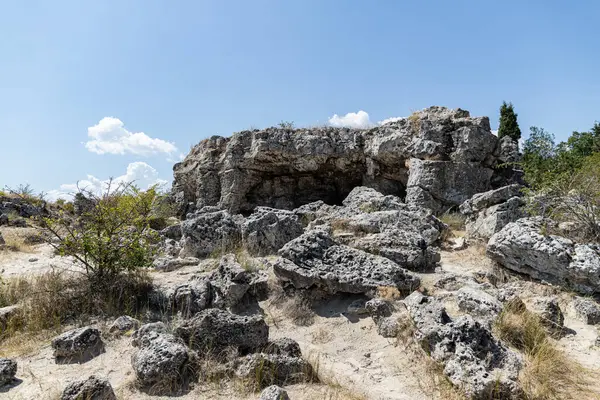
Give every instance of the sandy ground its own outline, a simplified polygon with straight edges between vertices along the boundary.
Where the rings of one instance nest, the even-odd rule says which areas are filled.
[[[299,343],[305,356],[314,365],[323,383],[287,386],[291,399],[321,399],[338,400],[361,399],[386,400],[413,400],[443,398],[432,383],[433,377],[416,353],[395,340],[382,338],[371,318],[351,318],[344,313],[349,303],[358,297],[339,297],[318,305],[314,322],[311,326],[296,326],[285,314],[282,308],[270,301],[262,302],[261,307],[270,326],[270,338],[290,337]],[[58,399],[63,388],[70,382],[93,374],[108,377],[120,400],[168,398],[147,395],[138,391],[133,384],[133,373],[130,360],[134,350],[128,337],[106,338],[106,352],[83,364],[57,365],[54,361],[48,339],[40,343],[39,348],[28,355],[17,357],[19,381],[7,389],[0,389],[0,398],[20,400],[41,399]],[[564,301],[565,323],[574,333],[559,340],[559,344],[569,355],[588,368],[600,371],[600,348],[593,346],[598,333],[596,327],[582,324]],[[72,260],[54,256],[48,246],[35,246],[35,253],[3,253],[0,257],[0,269],[5,277],[36,274],[55,268],[72,269]],[[459,252],[443,252],[442,264],[436,273],[420,275],[425,286],[431,288],[440,277],[447,273],[471,276],[491,271],[491,264],[484,259],[480,250],[472,248]],[[259,394],[242,392],[235,385],[223,383],[207,385],[198,384],[192,391],[179,397],[183,399],[257,399]],[[192,274],[205,272],[215,266],[213,260],[170,272],[155,272],[151,275],[157,284],[169,286],[187,281]],[[549,289],[546,285],[532,284],[532,295]],[[35,257],[38,261],[28,261]]]

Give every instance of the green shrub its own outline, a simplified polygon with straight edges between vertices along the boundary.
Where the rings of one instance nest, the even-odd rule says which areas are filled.
[[[73,257],[84,267],[87,278],[99,284],[109,284],[122,273],[134,271],[151,265],[155,251],[155,244],[158,238],[157,233],[150,228],[152,205],[157,193],[154,189],[142,191],[130,184],[119,184],[115,185],[111,182],[101,196],[88,192],[83,194],[90,200],[92,205],[77,217],[63,210],[59,210],[43,220],[44,227],[57,242],[50,241],[60,255]]]

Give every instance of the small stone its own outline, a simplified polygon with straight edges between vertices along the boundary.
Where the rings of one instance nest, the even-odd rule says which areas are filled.
[[[273,385],[264,389],[261,393],[259,400],[289,400],[289,395],[288,397],[287,391],[280,387],[275,385]]]
[[[38,258],[36,257],[32,257],[27,261],[32,262],[37,262],[38,260]]]
[[[577,317],[584,321],[587,325],[593,325],[600,324],[600,305],[593,300],[579,297],[574,300],[573,304]]]
[[[16,374],[17,370],[17,365],[16,361],[6,358],[0,358],[0,387],[12,382]]]
[[[112,387],[107,379],[101,379],[92,375],[88,379],[74,382],[68,385],[64,390],[59,400],[117,400],[117,398]]]
[[[131,317],[127,316],[120,316],[112,324],[109,329],[109,333],[117,334],[121,334],[137,329],[140,325],[140,321]]]

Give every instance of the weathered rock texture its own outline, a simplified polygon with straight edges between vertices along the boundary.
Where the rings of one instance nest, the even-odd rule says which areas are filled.
[[[552,235],[544,235],[545,225],[552,221],[544,221],[538,217],[532,218],[523,218],[507,225],[501,230],[492,236],[487,247],[487,253],[490,257],[501,265],[511,270],[529,275],[533,278],[564,286],[573,290],[588,294],[600,292],[600,246],[592,244],[577,244],[570,240],[563,237]]]
[[[520,388],[517,380],[522,361],[516,353],[505,347],[493,337],[490,330],[467,314],[453,320],[449,317],[440,301],[433,297],[425,296],[418,292],[414,292],[404,300],[416,327],[415,337],[429,353],[433,359],[442,363],[444,367],[444,372],[453,384],[464,389],[470,398],[479,399],[502,398],[517,398],[520,393]]]
[[[409,292],[418,287],[419,283],[419,278],[411,274],[396,263],[386,258],[378,256],[337,243],[325,230],[315,229],[307,232],[284,246],[279,253],[282,257],[277,260],[273,267],[276,276],[283,281],[289,282],[296,288],[318,287],[331,293],[343,292],[348,293],[366,293],[372,296],[379,287],[393,287],[402,292]]]
[[[196,145],[184,160],[174,166],[173,196],[182,215],[205,206],[217,206],[235,213],[252,211],[257,205],[285,209],[290,209],[319,200],[329,204],[339,204],[354,187],[363,185],[374,188],[385,194],[394,194],[409,202],[428,207],[437,212],[460,204],[475,194],[491,189],[492,181],[502,184],[507,179],[493,179],[495,166],[502,152],[508,152],[507,147],[501,148],[498,139],[491,133],[488,117],[470,117],[468,111],[447,109],[442,107],[431,107],[405,118],[366,130],[326,127],[303,129],[272,128],[239,132],[228,138],[213,136]]]
[[[195,372],[194,364],[195,354],[188,349],[182,340],[172,335],[152,329],[140,329],[135,342],[138,349],[132,356],[132,365],[137,381],[142,388],[152,394],[170,394],[177,393],[184,389]]]
[[[11,359],[5,358],[0,358],[0,387],[1,387],[12,382],[16,374],[17,370],[17,362]]]
[[[195,349],[203,352],[209,352],[218,356],[227,349],[232,348],[236,349],[241,353],[253,352],[267,346],[269,329],[263,318],[257,315],[253,316],[243,316],[235,315],[223,310],[215,309],[208,309],[199,313],[192,319],[183,321],[175,330],[175,334]]]
[[[53,339],[51,345],[54,350],[54,356],[57,363],[73,363],[84,362],[104,352],[104,344],[101,338],[100,330],[90,327],[85,327],[66,332]]]
[[[486,192],[477,194],[470,199],[461,204],[459,209],[461,213],[467,216],[466,227],[466,231],[469,236],[477,238],[488,239],[495,233],[511,222],[513,222],[525,216],[523,208],[525,203],[521,196],[521,185],[514,184]]]
[[[71,383],[66,387],[61,395],[60,400],[117,400],[117,398],[112,387],[107,379],[102,379],[92,375],[87,379]]]

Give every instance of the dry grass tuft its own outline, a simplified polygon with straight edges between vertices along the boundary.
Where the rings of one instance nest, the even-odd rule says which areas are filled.
[[[116,281],[100,285],[93,285],[82,275],[53,270],[44,274],[26,278],[22,277],[5,280],[0,285],[0,306],[18,305],[18,311],[5,321],[0,332],[0,346],[4,349],[8,342],[14,347],[25,347],[28,340],[47,333],[59,331],[64,323],[81,323],[93,316],[102,316],[137,315],[146,304],[147,295],[152,287],[147,275],[139,273],[119,276]]]
[[[310,326],[314,324],[315,318],[315,314],[311,306],[310,301],[299,296],[296,296],[289,300],[283,305],[282,310],[284,316],[292,321],[295,325],[302,326]]]
[[[315,344],[324,344],[330,342],[334,337],[333,333],[329,330],[319,327],[319,328],[312,332],[311,333],[311,342]]]
[[[14,229],[6,229],[2,231],[2,235],[5,241],[5,246],[6,250],[10,251],[28,253],[33,253],[35,252],[31,238],[33,235],[32,230],[28,228],[21,228],[17,229],[13,228]]]
[[[382,299],[390,301],[394,301],[402,299],[404,297],[400,291],[395,287],[387,286],[381,286],[377,288],[377,292],[376,294],[378,298],[382,298]]]
[[[499,338],[523,352],[525,356],[525,365],[520,374],[519,378],[527,399],[544,400],[572,399],[589,398],[593,393],[590,387],[593,377],[592,373],[570,358],[556,346],[554,342],[549,336],[539,316],[527,310],[520,299],[516,298],[507,303],[503,311],[495,322],[494,331]]]
[[[456,237],[465,237],[465,228],[466,218],[462,214],[454,212],[447,212],[440,216],[441,221],[449,227],[442,232],[442,241],[446,241],[451,238]]]

